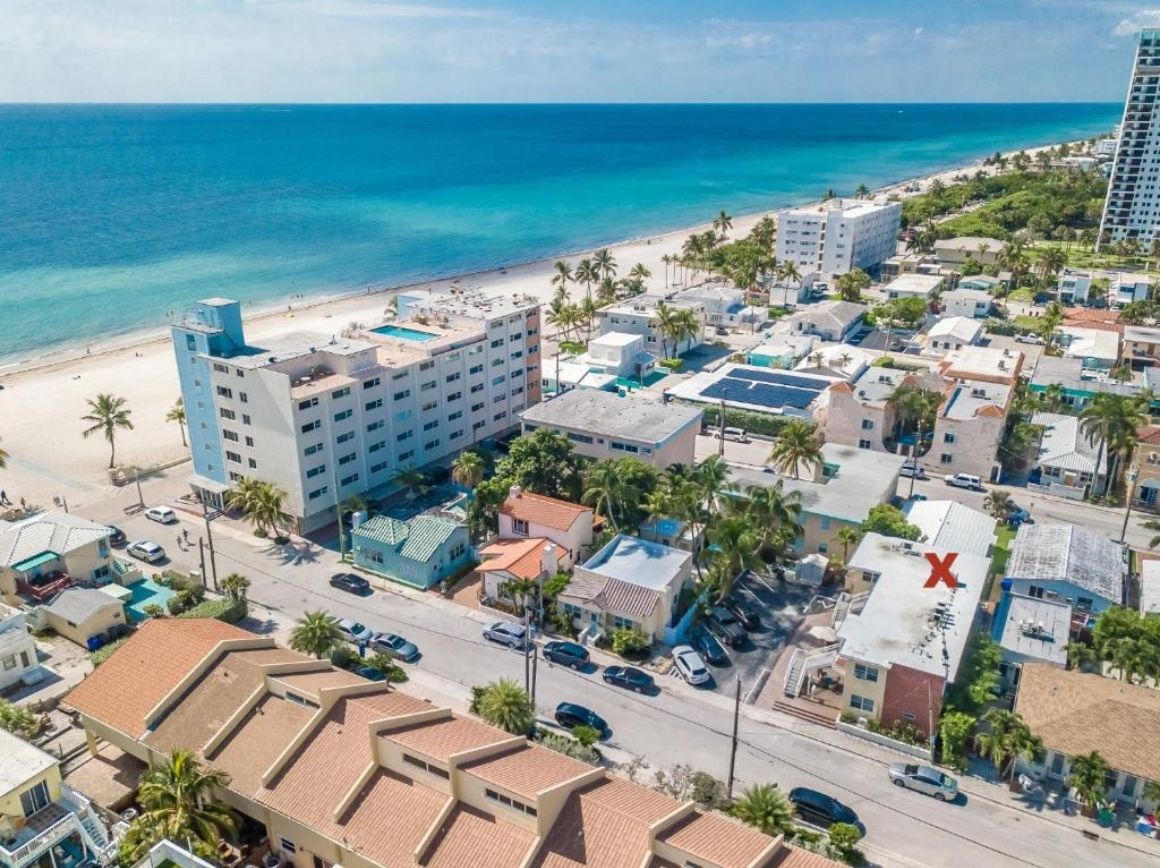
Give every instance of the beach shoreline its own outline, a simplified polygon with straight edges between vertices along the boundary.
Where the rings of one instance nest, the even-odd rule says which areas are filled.
[[[275,300],[243,302],[243,318],[247,326],[294,313],[308,313],[324,306],[352,304],[378,297],[385,302],[391,295],[428,289],[436,285],[491,279],[530,269],[549,268],[557,261],[580,258],[591,254],[591,249],[575,249],[569,252],[554,253],[497,267],[488,267],[473,271],[429,276],[417,281],[368,287],[360,290],[344,290],[301,293]],[[39,371],[48,371],[76,362],[98,359],[115,353],[142,349],[169,339],[168,326],[135,329],[107,340],[64,342],[42,355],[23,358],[0,358],[0,381]],[[895,194],[903,195],[906,187],[916,184],[924,187],[938,178],[974,172],[982,168],[988,154],[965,165],[891,182],[871,191],[870,198]],[[603,245],[615,255],[618,250],[641,244],[665,243],[675,238],[682,241],[691,234],[712,228],[711,221],[699,224],[623,238]],[[789,203],[734,215],[734,223],[747,223],[791,209],[815,207],[821,204],[820,199],[807,202]],[[1021,149],[1030,155],[1059,145],[1059,142]],[[1010,156],[1018,151],[1006,151],[1005,155]]]
[[[103,343],[80,344],[0,369],[0,420],[0,447],[9,453],[7,468],[0,472],[0,481],[10,497],[26,497],[29,503],[44,505],[64,494],[72,506],[83,506],[86,499],[108,497],[108,446],[102,437],[83,438],[88,402],[103,392],[122,397],[132,413],[133,429],[117,432],[117,463],[147,468],[173,464],[189,457],[178,425],[165,418],[180,394],[168,329],[122,336]],[[451,287],[476,289],[489,294],[532,294],[546,304],[553,292],[554,261],[592,255],[586,250],[481,271],[347,293],[311,296],[258,306],[244,314],[247,341],[258,345],[270,338],[293,330],[335,335],[352,322],[372,326],[383,319],[388,297],[398,293],[446,293]],[[653,272],[645,287],[654,292],[671,288],[662,255],[678,252],[688,234],[712,228],[709,222],[608,244],[623,274],[639,261]],[[982,169],[982,156],[970,163],[885,185],[871,195],[902,194],[907,186],[927,187],[937,178],[948,184],[955,177]],[[766,210],[733,217],[732,238],[743,238],[761,218],[785,209]],[[583,286],[571,286],[574,299],[583,294]],[[1023,149],[1030,154],[1054,145]],[[816,207],[817,202],[786,207]]]

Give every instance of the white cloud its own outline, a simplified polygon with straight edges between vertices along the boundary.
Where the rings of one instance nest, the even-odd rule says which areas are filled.
[[[1142,29],[1152,27],[1160,27],[1160,9],[1148,9],[1135,11],[1131,16],[1120,20],[1113,29],[1114,36],[1134,36]]]

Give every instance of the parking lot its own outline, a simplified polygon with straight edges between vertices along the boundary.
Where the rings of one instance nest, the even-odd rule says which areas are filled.
[[[748,633],[746,644],[738,648],[725,648],[730,660],[727,665],[709,667],[714,679],[713,690],[732,696],[735,689],[735,679],[740,675],[743,695],[747,694],[755,685],[763,670],[771,667],[781,652],[815,592],[811,589],[774,579],[766,579],[747,572],[734,586],[733,596],[754,610],[761,618],[761,627]]]

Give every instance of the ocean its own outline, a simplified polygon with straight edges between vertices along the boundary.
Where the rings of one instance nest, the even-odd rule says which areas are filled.
[[[818,199],[829,188],[846,195],[863,182],[873,187],[969,162],[991,152],[1101,134],[1120,120],[1116,104],[918,105],[697,105],[257,106],[0,106],[0,358],[29,358],[66,345],[93,343],[167,324],[170,312],[206,295],[225,295],[258,305],[290,297],[349,292],[525,262],[710,220],[722,209],[736,215]]]

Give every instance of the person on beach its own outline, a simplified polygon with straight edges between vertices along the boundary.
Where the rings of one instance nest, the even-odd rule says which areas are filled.
[[[10,505],[10,501],[9,501],[5,490],[0,490],[0,505]]]

